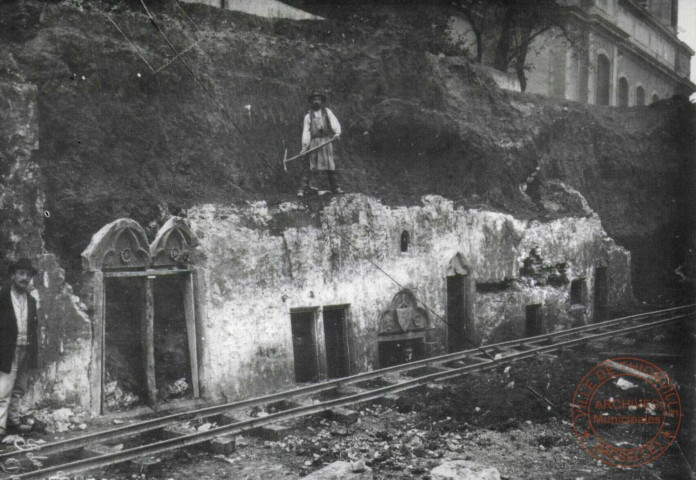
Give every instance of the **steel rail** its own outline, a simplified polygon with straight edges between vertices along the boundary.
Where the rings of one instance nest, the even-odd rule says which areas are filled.
[[[212,406],[186,412],[182,412],[104,431],[42,445],[40,451],[45,455],[76,449],[97,443],[102,443],[134,436],[184,422],[249,408],[262,406],[281,401],[320,393],[344,386],[376,379],[389,374],[402,373],[417,369],[474,357],[481,354],[480,349],[471,349],[429,358],[403,364],[362,373],[347,377],[318,383],[303,387],[230,403]],[[673,313],[696,307],[696,304],[627,316],[607,321],[541,335],[481,346],[485,350],[489,350],[493,353],[498,353],[502,350],[513,348],[529,348],[536,343],[556,340],[566,337],[660,315]],[[0,454],[0,461],[21,455],[23,450]],[[494,366],[496,360],[490,361]]]
[[[517,353],[511,353],[495,360],[485,359],[478,363],[420,376],[409,380],[344,397],[315,404],[297,407],[269,415],[215,428],[205,431],[161,441],[95,457],[49,467],[19,475],[9,477],[23,480],[44,478],[60,472],[64,475],[72,474],[103,467],[135,459],[143,456],[160,454],[165,452],[211,440],[222,435],[234,435],[272,423],[318,413],[338,407],[371,401],[386,395],[408,390],[426,383],[450,380],[475,371],[483,371],[503,365],[581,343],[614,335],[619,335],[666,325],[692,317],[695,313],[687,313],[655,321],[550,344]]]

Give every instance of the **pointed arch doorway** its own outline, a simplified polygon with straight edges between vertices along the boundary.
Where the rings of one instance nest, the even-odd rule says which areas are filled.
[[[94,235],[82,258],[86,279],[86,289],[93,311],[92,359],[89,370],[92,411],[97,414],[126,409],[142,404],[152,407],[176,398],[196,398],[200,397],[196,327],[196,309],[198,293],[196,269],[190,255],[198,241],[182,219],[173,217],[164,224],[150,246],[142,227],[132,219],[123,218],[107,224]]]
[[[447,293],[446,311],[447,325],[447,346],[450,353],[473,347],[472,342],[476,342],[475,335],[474,302],[475,298],[475,283],[472,277],[470,268],[464,262],[462,254],[458,253],[449,261],[446,275]]]

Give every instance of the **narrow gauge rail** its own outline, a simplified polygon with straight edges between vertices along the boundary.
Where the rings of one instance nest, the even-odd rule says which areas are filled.
[[[262,417],[252,418],[207,430],[101,455],[48,466],[37,470],[0,477],[8,479],[41,479],[60,474],[65,476],[158,454],[212,440],[217,437],[240,434],[269,424],[374,400],[384,396],[408,390],[428,383],[449,380],[472,372],[488,370],[502,365],[584,343],[593,340],[659,327],[693,318],[696,313],[696,304],[627,316],[602,322],[537,336],[503,342],[363,373],[335,380],[328,381],[251,399],[184,412],[44,445],[32,453],[48,456],[81,449],[85,447],[133,437],[191,420],[207,418],[304,397],[371,380],[382,379],[388,386],[369,389],[354,389],[358,393],[330,400],[298,406]],[[435,368],[436,372],[395,380],[395,375],[427,367]],[[23,455],[25,450],[0,454],[0,462]],[[444,367],[458,361],[475,362],[464,366]],[[24,468],[29,469],[27,462],[21,462]]]

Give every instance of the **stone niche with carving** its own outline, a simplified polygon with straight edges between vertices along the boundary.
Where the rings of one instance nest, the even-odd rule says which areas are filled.
[[[424,309],[419,307],[416,298],[412,292],[408,290],[402,290],[394,296],[388,309],[381,314],[378,332],[379,336],[386,336],[401,335],[419,332],[423,332],[430,327],[430,322],[427,313]]]

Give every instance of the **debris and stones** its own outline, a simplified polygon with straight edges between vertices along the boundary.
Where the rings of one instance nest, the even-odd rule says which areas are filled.
[[[117,381],[110,381],[104,387],[104,404],[106,409],[110,411],[114,411],[127,409],[138,404],[142,401],[139,396],[131,392],[125,391],[119,386]]]
[[[314,480],[345,480],[373,479],[372,470],[363,463],[357,462],[352,463],[343,461],[338,461],[328,465],[325,467],[312,473],[303,478]]]
[[[431,480],[501,480],[501,475],[497,468],[481,465],[474,462],[463,460],[451,460],[443,463],[439,466],[431,470]]]

